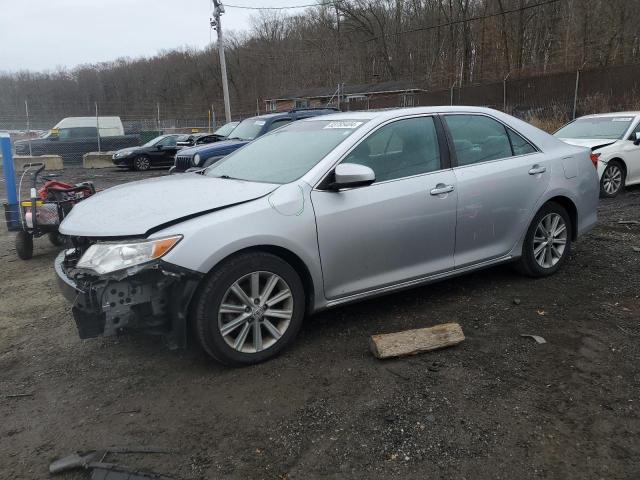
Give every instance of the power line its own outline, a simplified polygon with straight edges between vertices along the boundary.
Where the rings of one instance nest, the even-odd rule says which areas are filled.
[[[224,3],[225,7],[242,9],[253,10],[284,10],[310,7],[321,6],[333,5],[337,2],[333,1],[318,3],[309,4],[292,6],[262,7],[257,7],[249,6],[235,5]]]
[[[448,26],[495,17],[539,7],[560,2],[562,0],[549,0],[534,4],[528,5],[521,7],[485,15],[481,15],[439,24],[428,26],[415,28],[376,36],[364,41],[365,42],[369,42],[384,37],[395,36],[422,31],[425,31]]]

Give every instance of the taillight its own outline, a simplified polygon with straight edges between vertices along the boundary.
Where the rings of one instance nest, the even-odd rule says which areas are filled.
[[[591,153],[590,157],[592,162],[595,168],[596,167],[597,169],[598,160],[601,154],[599,153]]]

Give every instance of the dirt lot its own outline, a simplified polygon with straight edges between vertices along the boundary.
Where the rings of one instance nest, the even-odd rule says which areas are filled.
[[[640,250],[640,225],[620,225],[619,220],[640,220],[640,188],[613,200],[602,201],[598,229],[575,245],[569,264],[554,278],[533,281],[500,267],[445,282],[330,311],[308,319],[295,345],[276,360],[251,368],[225,369],[195,350],[170,352],[159,339],[137,336],[79,341],[67,303],[57,292],[52,264],[56,251],[44,238],[36,242],[36,255],[30,262],[16,260],[12,236],[0,229],[0,477],[10,479],[46,479],[49,461],[74,451],[113,445],[156,445],[174,450],[174,454],[119,456],[118,461],[187,479],[246,478],[274,478],[586,479],[640,479]],[[460,322],[468,339],[457,347],[406,359],[381,362],[369,355],[368,335],[451,321]],[[100,188],[140,178],[141,173],[98,171],[94,180]],[[543,336],[549,343],[541,345],[520,336],[524,332]],[[68,169],[61,178],[81,179],[85,172]],[[57,478],[88,478],[84,473]],[[31,396],[6,397],[23,392]],[[165,174],[159,170],[143,176]]]

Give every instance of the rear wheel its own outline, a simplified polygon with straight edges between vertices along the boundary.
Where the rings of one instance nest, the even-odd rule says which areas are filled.
[[[304,289],[300,277],[292,267],[279,257],[264,252],[253,252],[234,257],[215,270],[206,281],[196,301],[194,320],[198,339],[206,352],[220,362],[229,365],[246,365],[258,363],[273,357],[290,344],[300,329],[305,311]]]
[[[570,253],[572,232],[570,217],[562,206],[553,202],[544,205],[535,216],[527,232],[524,243],[522,255],[518,265],[520,270],[527,275],[533,277],[544,277],[554,274],[566,261]]]
[[[144,171],[149,170],[151,166],[151,162],[149,157],[143,155],[143,156],[136,157],[133,162],[134,169],[138,171]]]
[[[624,168],[620,162],[612,160],[607,165],[603,173],[600,183],[600,193],[602,197],[608,198],[612,198],[618,195],[624,187],[625,181],[625,172]]]
[[[15,240],[15,246],[18,257],[23,260],[28,260],[32,258],[33,254],[33,236],[27,232],[21,231],[17,233]]]

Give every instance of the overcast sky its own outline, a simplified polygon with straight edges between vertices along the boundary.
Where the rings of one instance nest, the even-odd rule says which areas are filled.
[[[212,11],[211,0],[0,0],[0,71],[37,70],[54,70],[58,67],[73,67],[80,64],[100,62],[125,57],[152,56],[161,50],[189,46],[203,48],[210,42],[209,19]],[[246,31],[250,26],[250,18],[256,11],[227,7],[222,19],[224,30]],[[252,6],[288,6],[315,3],[311,0],[229,0],[229,4]],[[301,10],[286,10],[292,13]]]

